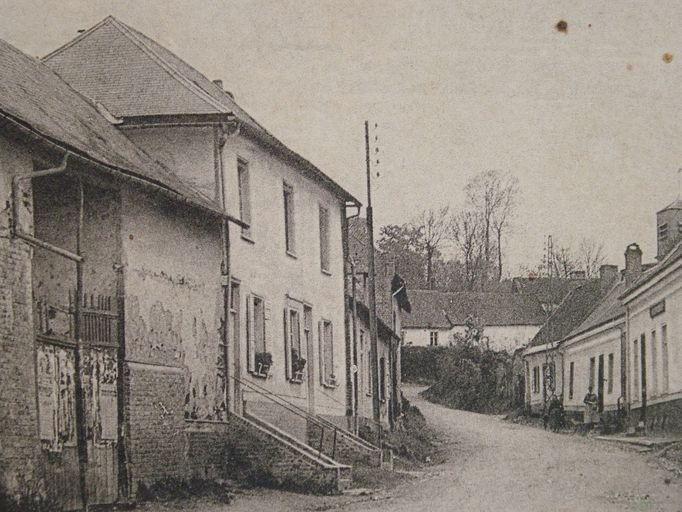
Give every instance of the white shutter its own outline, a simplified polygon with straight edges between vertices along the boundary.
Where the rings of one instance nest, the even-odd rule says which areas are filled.
[[[288,310],[285,306],[283,316],[284,340],[284,353],[285,369],[286,379],[289,380],[291,379],[291,366],[289,345],[290,343],[289,335],[288,314]]]
[[[325,351],[324,342],[324,325],[323,321],[318,321],[318,336],[319,358],[319,363],[320,381],[322,385],[326,384],[326,380],[324,360],[324,349]]]
[[[247,367],[248,371],[252,372],[256,370],[255,365],[255,329],[254,314],[255,312],[253,295],[248,295],[246,303],[247,338]]]

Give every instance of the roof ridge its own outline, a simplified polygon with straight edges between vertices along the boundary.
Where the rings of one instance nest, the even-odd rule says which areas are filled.
[[[109,15],[96,24],[80,33],[74,38],[70,40],[61,46],[52,51],[38,60],[46,61],[61,53],[65,50],[73,46],[89,35],[91,33],[105,24],[110,20],[116,20],[112,15]]]
[[[104,20],[109,22],[133,43],[143,51],[158,64],[173,78],[187,89],[209,105],[225,113],[231,112],[225,105],[220,103],[196,83],[185,76],[148,44],[144,39],[149,39],[147,36],[136,30],[112,16],[109,16]],[[183,60],[180,57],[174,54],[179,60]],[[186,65],[192,67],[191,65],[185,62]]]

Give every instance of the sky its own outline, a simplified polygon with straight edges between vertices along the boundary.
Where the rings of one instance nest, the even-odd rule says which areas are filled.
[[[448,0],[334,1],[283,0],[221,1],[118,0],[0,1],[0,37],[29,54],[41,57],[110,14],[158,41],[212,79],[221,79],[242,106],[280,139],[365,202],[364,120],[369,120],[378,139],[380,176],[372,181],[376,224],[404,223],[424,209],[450,205],[455,211],[463,206],[463,186],[474,174],[491,169],[513,173],[519,180],[521,193],[514,223],[505,248],[507,269],[512,273],[541,261],[545,236],[552,235],[556,243],[577,245],[583,236],[603,243],[607,262],[623,266],[625,246],[639,242],[647,262],[655,256],[655,213],[678,197],[682,151],[682,95],[678,89],[682,76],[682,10],[676,1],[626,2],[510,0],[497,2]],[[555,30],[560,19],[568,23],[566,33]]]

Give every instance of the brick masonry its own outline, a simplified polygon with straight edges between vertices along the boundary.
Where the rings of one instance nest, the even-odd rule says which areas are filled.
[[[231,415],[229,419],[229,443],[231,451],[229,469],[230,477],[243,478],[253,471],[265,473],[262,483],[293,490],[325,494],[336,493],[343,489],[344,481],[351,479],[351,467],[330,467],[322,464],[315,459],[292,446],[279,440],[266,430],[239,416]]]
[[[646,422],[647,432],[656,433],[682,433],[682,399],[677,399],[647,406],[647,420]],[[639,422],[641,412],[641,408],[633,408],[630,412],[629,418],[630,422],[630,426],[637,426]]]

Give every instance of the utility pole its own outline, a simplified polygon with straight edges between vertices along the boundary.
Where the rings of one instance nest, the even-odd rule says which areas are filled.
[[[376,423],[380,423],[380,405],[378,363],[378,341],[376,307],[375,270],[374,247],[373,218],[373,212],[371,196],[371,173],[369,131],[369,123],[365,121],[366,170],[367,188],[367,205],[366,212],[367,214],[368,248],[369,320],[370,336],[370,358],[372,381],[372,394],[373,418]]]

